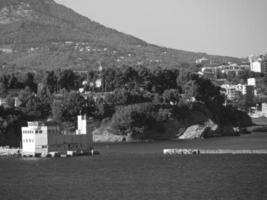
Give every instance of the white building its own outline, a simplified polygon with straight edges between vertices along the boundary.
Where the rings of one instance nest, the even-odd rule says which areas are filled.
[[[235,85],[223,84],[225,85],[221,85],[221,89],[222,87],[225,91],[226,98],[230,100],[234,100],[238,98],[239,98],[239,97],[241,94],[241,92],[236,89]]]
[[[267,103],[262,103],[262,112],[265,117],[267,117]]]
[[[69,151],[78,153],[81,152],[89,152],[93,148],[93,144],[92,133],[87,133],[87,125],[84,124],[88,122],[87,121],[85,116],[78,116],[78,130],[73,134],[62,134],[60,130],[58,125],[53,122],[28,122],[28,127],[22,127],[22,155],[29,156],[40,156],[44,157],[50,154],[55,153],[61,153],[65,154]]]
[[[217,68],[215,67],[202,67],[201,70],[202,73],[214,73],[215,74],[217,70]]]
[[[248,86],[252,86],[254,89],[254,95],[257,96],[257,88],[258,82],[256,78],[250,78],[248,79],[247,80],[247,84]]]
[[[265,54],[265,56],[261,55],[259,56],[250,56],[249,59],[250,63],[250,67],[251,71],[261,73],[267,74],[267,59]]]
[[[249,114],[252,118],[267,117],[267,103],[262,103],[260,108],[258,111],[255,107]]]
[[[236,90],[241,92],[242,95],[246,95],[247,93],[248,88],[247,85],[241,84],[236,84],[238,85],[234,85],[234,86]]]
[[[260,58],[256,60],[251,62],[250,65],[250,70],[253,72],[262,73],[263,72],[262,65],[262,59]]]
[[[235,75],[238,75],[243,72],[246,71],[250,70],[250,66],[248,65],[239,65],[235,63],[228,63],[227,65],[223,65],[216,67],[216,70],[219,71],[224,74],[228,74],[227,75],[232,72],[233,73],[235,73]]]
[[[249,78],[248,77],[247,82],[248,85],[256,87],[257,85],[257,83],[256,78]]]
[[[196,64],[199,64],[206,65],[210,63],[209,59],[205,58],[207,57],[203,57],[201,58],[196,60]]]
[[[253,102],[254,94],[255,94],[255,90],[254,86],[239,84],[235,85],[227,84],[223,84],[225,85],[221,85],[221,88],[225,89],[225,94],[228,100],[234,100],[240,97],[241,94],[245,96],[248,102]]]
[[[95,81],[95,85],[98,89],[99,88],[102,86],[102,79],[98,79]]]
[[[227,63],[229,64],[213,67],[203,67],[201,68],[201,72],[204,74],[212,74],[216,75],[218,72],[224,74],[229,75],[229,73],[234,73],[236,76],[243,73],[243,72],[251,70],[249,65],[240,65],[233,63]]]
[[[87,133],[87,116],[85,115],[79,115],[78,118],[78,129],[76,131],[76,135],[86,135]]]

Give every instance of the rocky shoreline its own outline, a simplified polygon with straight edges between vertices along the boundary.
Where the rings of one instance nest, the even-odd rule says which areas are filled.
[[[0,157],[9,156],[16,156],[20,155],[20,149],[18,148],[1,147],[0,148]]]
[[[170,135],[169,140],[197,139],[201,139],[213,137],[228,136],[238,136],[244,132],[247,128],[234,127],[230,125],[220,126],[209,119],[204,123],[197,123],[190,125],[183,124],[178,122],[166,123],[166,126],[168,130],[168,134]],[[107,125],[108,126],[103,126],[98,128],[93,131],[93,137],[95,143],[110,143],[131,142],[143,142],[143,139],[133,139],[130,133],[126,135],[121,135],[116,132],[111,126]]]

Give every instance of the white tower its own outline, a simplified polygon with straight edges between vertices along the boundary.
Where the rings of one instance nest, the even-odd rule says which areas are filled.
[[[79,135],[83,135],[87,134],[87,116],[85,115],[78,115],[78,120],[77,118],[78,125],[78,129],[76,130],[76,134]]]

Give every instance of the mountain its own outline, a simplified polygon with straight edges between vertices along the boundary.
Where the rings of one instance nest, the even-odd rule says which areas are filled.
[[[233,62],[240,62],[241,60],[237,58],[208,55],[205,53],[196,53],[156,46],[134,37],[104,26],[78,14],[62,5],[56,3],[52,0],[0,0],[0,66],[11,69],[51,69],[60,68],[85,69],[95,67],[100,63],[104,66],[119,66],[124,64],[131,65],[135,65],[140,64],[151,67],[159,66],[162,67],[178,67],[183,63],[193,63],[198,58],[205,57],[218,64],[230,61]]]

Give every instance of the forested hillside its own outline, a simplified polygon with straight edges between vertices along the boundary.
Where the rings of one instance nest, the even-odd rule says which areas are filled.
[[[180,67],[182,63],[193,63],[195,60],[204,56],[212,60],[213,63],[221,63],[230,61],[239,63],[241,59],[221,56],[213,56],[202,53],[196,53],[156,46],[129,35],[125,34],[104,26],[78,14],[72,10],[56,3],[52,0],[0,0],[0,67],[6,70],[30,69],[51,69],[60,68],[85,69],[93,68],[101,62],[104,67],[109,67],[127,65],[141,65],[153,68],[158,67],[176,68]]]

